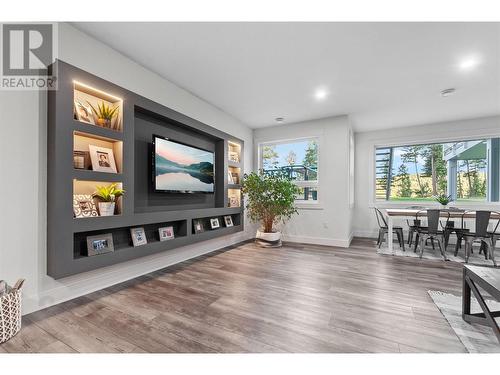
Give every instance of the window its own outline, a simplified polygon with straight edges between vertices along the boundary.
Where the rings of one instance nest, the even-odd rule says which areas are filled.
[[[318,168],[319,150],[317,138],[309,138],[282,142],[265,143],[259,145],[260,167],[265,173],[286,173],[295,183],[299,188],[299,192],[296,197],[296,202],[307,203],[317,203],[318,199]]]
[[[376,199],[391,201],[433,201],[435,196],[439,194],[451,195],[452,199],[461,202],[472,202],[499,201],[500,166],[500,138],[491,138],[453,142],[391,147],[382,147],[376,148],[375,157],[375,171]]]

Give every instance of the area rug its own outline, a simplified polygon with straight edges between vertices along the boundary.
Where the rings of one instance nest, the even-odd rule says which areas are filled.
[[[500,344],[497,340],[495,335],[492,329],[488,327],[476,324],[471,324],[464,321],[461,316],[462,308],[462,298],[451,294],[438,291],[428,291],[428,293],[442,314],[448,322],[469,353],[500,353]],[[482,312],[476,299],[472,297],[471,304],[471,313]],[[486,300],[487,304],[492,311],[500,310],[500,303],[494,301]]]
[[[411,247],[411,249],[406,248],[406,251],[402,251],[395,243],[394,250],[394,255],[386,246],[376,250],[378,254],[400,256],[406,257],[419,258],[419,249],[416,254]],[[483,254],[479,254],[479,249],[474,247],[474,253],[469,258],[469,264],[474,265],[488,266],[493,267],[493,261],[485,259]],[[443,261],[443,258],[436,243],[436,249],[433,250],[431,247],[426,247],[422,257],[424,259],[439,260]],[[456,257],[454,255],[452,250],[448,250],[446,254],[448,260],[460,263],[466,263],[463,254],[463,250],[460,250]],[[497,248],[495,252],[495,258],[499,267],[500,265],[500,249]]]

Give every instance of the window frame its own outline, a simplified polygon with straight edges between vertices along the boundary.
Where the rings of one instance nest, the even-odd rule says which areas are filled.
[[[318,135],[310,135],[312,136],[295,137],[287,139],[283,139],[266,141],[261,141],[257,143],[257,153],[258,157],[257,163],[259,171],[263,169],[263,159],[262,154],[263,150],[263,146],[286,144],[297,142],[315,140],[318,148],[317,157],[317,179],[314,181],[292,181],[295,185],[301,188],[309,187],[310,188],[315,188],[317,192],[317,200],[313,201],[295,200],[295,204],[298,209],[323,209],[323,208],[320,202],[321,198],[320,173],[321,175],[321,137]]]

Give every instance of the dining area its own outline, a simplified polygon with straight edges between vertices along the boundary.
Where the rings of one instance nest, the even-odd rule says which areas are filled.
[[[500,237],[500,212],[480,209],[452,207],[435,207],[412,206],[403,208],[374,208],[378,226],[378,235],[377,242],[378,252],[386,255],[405,256],[429,259],[437,259],[488,266],[498,267],[500,255],[500,251],[497,247]]]

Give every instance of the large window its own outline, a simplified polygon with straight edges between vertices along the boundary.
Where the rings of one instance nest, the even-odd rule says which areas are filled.
[[[376,149],[375,162],[376,175],[375,179],[377,200],[402,201],[432,201],[434,196],[441,194],[451,195],[454,200],[475,202],[499,200],[499,183],[500,179],[499,154],[499,138],[442,143],[438,143],[391,147],[380,147]]]
[[[264,143],[259,145],[260,167],[265,173],[285,173],[292,179],[299,188],[299,192],[296,197],[297,202],[310,203],[316,203],[318,200],[318,180],[319,150],[317,138],[309,138],[283,142]]]

